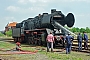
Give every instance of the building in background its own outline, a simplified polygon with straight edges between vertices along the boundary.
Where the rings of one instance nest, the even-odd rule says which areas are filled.
[[[8,23],[5,27],[5,32],[10,30],[11,29],[16,27],[17,22],[12,22]]]

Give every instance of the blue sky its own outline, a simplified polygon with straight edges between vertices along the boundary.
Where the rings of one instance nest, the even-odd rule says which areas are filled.
[[[89,22],[90,18],[90,6],[89,8],[90,4],[90,0],[0,0],[0,23],[1,21],[0,26],[0,30],[4,30],[4,28],[7,24],[8,22],[12,22],[12,21],[16,22],[20,22],[24,20],[25,19],[29,18],[30,17],[34,17],[39,14],[41,14],[45,12],[50,13],[51,8],[52,9],[55,9],[59,11],[59,10],[63,12],[62,13],[66,16],[69,12],[72,12],[74,14],[75,18],[75,22],[74,27],[78,27],[82,28],[89,27],[90,29],[90,20]]]

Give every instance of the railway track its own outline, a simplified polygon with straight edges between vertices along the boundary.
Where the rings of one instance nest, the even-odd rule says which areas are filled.
[[[84,40],[82,43],[82,51],[78,51],[78,43],[76,39],[74,41],[73,39],[72,50],[73,51],[79,52],[90,53],[90,41],[89,39],[88,46],[89,47],[86,51],[84,48]],[[1,38],[0,36],[0,41],[11,42],[15,42],[13,40],[15,39],[11,38]],[[61,49],[61,51],[60,52],[66,49],[61,48],[57,48],[53,50],[56,52],[58,51],[59,52],[58,50]],[[46,48],[45,47],[45,49],[46,49]]]
[[[90,53],[90,38],[88,41],[88,49],[84,49],[84,41],[83,39],[82,46],[82,50],[78,52],[81,52]],[[78,43],[77,39],[75,39],[73,40],[72,49],[74,51],[78,51]]]

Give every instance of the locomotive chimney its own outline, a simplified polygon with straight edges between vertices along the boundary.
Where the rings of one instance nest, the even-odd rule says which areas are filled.
[[[56,9],[51,9],[51,13],[57,12],[56,11]]]

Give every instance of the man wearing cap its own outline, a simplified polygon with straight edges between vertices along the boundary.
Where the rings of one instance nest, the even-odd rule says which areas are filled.
[[[65,39],[66,43],[66,54],[70,54],[72,44],[73,38],[70,34],[70,32],[66,37]]]
[[[47,52],[49,52],[49,49],[51,45],[51,52],[53,52],[53,47],[54,37],[51,31],[50,33],[47,37],[46,39],[47,41]]]

